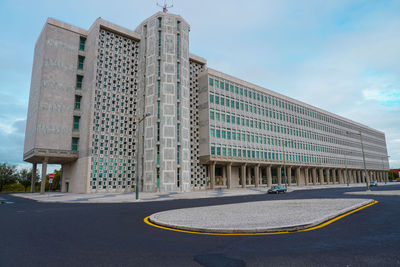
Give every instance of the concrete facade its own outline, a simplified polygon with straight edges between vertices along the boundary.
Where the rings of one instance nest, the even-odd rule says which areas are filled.
[[[274,184],[302,185],[348,183],[360,183],[372,179],[383,181],[387,175],[388,164],[385,137],[384,133],[269,90],[209,68],[205,59],[189,53],[189,25],[181,16],[158,12],[143,22],[133,31],[98,18],[87,31],[53,19],[48,19],[36,43],[31,85],[25,141],[24,160],[46,169],[48,164],[62,164],[62,191],[78,193],[103,192],[129,192],[134,190],[139,176],[139,188],[144,191],[186,191],[210,188],[232,188],[270,186]],[[367,177],[364,170],[361,140],[366,161]]]

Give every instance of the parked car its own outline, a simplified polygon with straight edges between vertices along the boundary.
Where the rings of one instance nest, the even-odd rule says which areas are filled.
[[[373,186],[378,186],[378,185],[377,181],[371,181],[370,184],[371,188]]]
[[[282,193],[286,193],[287,189],[286,186],[282,185],[278,185],[276,186],[272,186],[268,191],[269,194],[275,193],[276,194]]]

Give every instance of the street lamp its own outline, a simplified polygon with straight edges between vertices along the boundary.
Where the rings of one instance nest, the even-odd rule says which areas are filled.
[[[139,170],[138,166],[139,162],[140,144],[140,136],[137,134],[140,130],[140,123],[147,117],[151,115],[148,111],[138,122],[137,125],[136,137],[137,141],[137,149],[136,154],[137,152],[136,169],[136,190],[136,200],[140,199],[139,198],[139,178],[140,180],[139,174]]]
[[[384,171],[384,164],[383,160],[385,157],[385,156],[383,156],[381,157],[382,161],[382,171]],[[385,184],[387,184],[387,176],[385,173]],[[386,156],[387,159],[388,158],[389,160],[390,156]]]
[[[370,191],[369,184],[369,177],[366,169],[366,165],[364,149],[363,144],[362,133],[360,129],[359,133],[355,133],[346,131],[346,134],[349,135],[359,135],[360,137],[361,146],[362,150],[363,162],[365,175],[366,181],[366,191]]]

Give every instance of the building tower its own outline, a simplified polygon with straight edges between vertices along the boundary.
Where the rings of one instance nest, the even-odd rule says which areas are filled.
[[[189,24],[179,16],[162,12],[158,12],[138,26],[136,30],[142,37],[140,45],[140,85],[138,95],[138,117],[142,117],[146,112],[151,114],[144,122],[142,135],[143,150],[140,153],[138,168],[139,174],[143,179],[143,191],[163,191],[190,190],[190,166],[189,83]]]

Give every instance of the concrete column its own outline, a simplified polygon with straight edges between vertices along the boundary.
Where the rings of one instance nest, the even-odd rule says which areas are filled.
[[[292,179],[291,174],[291,168],[290,166],[286,168],[286,177],[288,186],[291,186],[291,177]]]
[[[339,169],[338,170],[338,182],[339,184],[343,184],[344,183],[343,180],[343,170]]]
[[[270,187],[272,186],[272,179],[271,166],[267,166],[266,170],[267,182],[267,186]]]
[[[227,186],[227,181],[226,170],[226,166],[223,166],[222,169],[222,184],[223,186]]]
[[[34,193],[35,191],[36,174],[37,170],[37,163],[33,163],[32,165],[32,169],[31,184],[31,193]]]
[[[313,167],[312,172],[313,185],[316,185],[317,181],[317,171],[315,167],[314,169]]]
[[[309,182],[309,169],[307,168],[304,169],[305,184],[307,186]]]
[[[359,169],[357,172],[357,176],[359,177],[360,183],[365,183],[365,180],[361,174],[361,172]]]
[[[210,189],[214,189],[215,187],[215,164],[217,163],[213,162],[210,165]]]
[[[242,184],[242,188],[246,188],[246,164],[242,165],[241,166],[241,176]]]
[[[329,184],[330,184],[330,169],[328,169],[330,168],[326,169],[326,183]]]
[[[251,166],[247,167],[247,180],[246,184],[249,185],[251,185],[251,167],[249,167]]]
[[[48,158],[45,158],[43,162],[42,163],[42,176],[41,185],[40,194],[44,194],[45,192],[46,179],[47,167]]]
[[[296,183],[298,187],[300,184],[300,178],[301,174],[300,171],[301,171],[300,167],[297,167],[295,173]]]
[[[281,185],[282,183],[282,169],[279,165],[279,167],[277,167],[277,179],[278,185]]]
[[[336,184],[336,169],[332,169],[332,178],[333,184]]]
[[[356,182],[357,183],[356,177],[357,179],[356,170],[353,170],[353,175],[354,179]]]
[[[260,167],[261,166],[257,165],[254,167],[255,179],[255,187],[258,187],[259,186],[260,172]]]
[[[226,169],[227,175],[227,188],[229,189],[233,188],[232,187],[231,175],[232,163],[228,163],[228,165],[226,167],[227,171]]]
[[[319,179],[321,185],[324,184],[324,177],[323,170],[321,167],[319,170],[319,177],[320,181]]]

